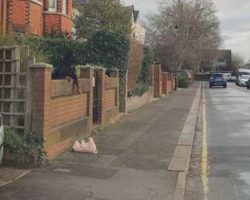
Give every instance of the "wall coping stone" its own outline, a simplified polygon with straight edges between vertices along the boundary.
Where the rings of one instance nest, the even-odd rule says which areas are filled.
[[[37,63],[33,64],[30,68],[36,69],[34,68],[46,68],[52,70],[53,70],[53,66],[51,64],[43,63]]]
[[[89,65],[85,66],[78,66],[75,68],[80,69],[86,69],[84,70],[89,69],[94,69],[94,67]]]

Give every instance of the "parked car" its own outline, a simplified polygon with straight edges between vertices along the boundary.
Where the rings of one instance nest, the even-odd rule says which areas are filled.
[[[3,122],[1,114],[0,115],[0,165],[2,163],[3,155],[3,148],[4,134],[4,129]]]
[[[211,88],[215,86],[221,86],[225,88],[227,87],[227,83],[226,79],[222,73],[212,73],[209,81],[209,87]]]
[[[241,86],[245,86],[243,87],[247,86],[246,83],[246,81],[247,83],[250,77],[249,75],[241,75],[243,76],[239,76],[237,81],[237,85]]]
[[[237,77],[233,75],[231,75],[231,76],[228,80],[228,82],[236,82],[237,81]]]
[[[249,91],[250,89],[250,77],[246,83],[246,86]]]
[[[222,73],[226,80],[229,81],[231,77],[231,72],[219,72]]]

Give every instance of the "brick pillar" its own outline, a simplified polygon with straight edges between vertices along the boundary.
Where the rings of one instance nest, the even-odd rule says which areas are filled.
[[[96,82],[98,85],[98,120],[100,124],[103,124],[104,120],[104,100],[105,84],[105,69],[100,67],[101,68],[96,68],[95,70],[97,74],[96,78],[97,78]]]
[[[52,66],[48,64],[42,63],[36,63],[38,64],[33,64],[30,68],[30,73],[32,89],[31,88],[32,114],[32,119],[31,126],[32,132],[34,132],[44,137],[48,132],[50,128],[50,117],[51,85],[51,78]]]
[[[93,84],[94,72],[93,68],[89,67],[84,67],[80,68],[80,78],[87,79],[89,79],[90,84],[89,87],[90,89],[88,95],[88,101],[87,110],[87,114],[89,118],[88,123],[88,130],[92,130],[91,129],[93,125]],[[80,87],[81,89],[81,86]]]
[[[161,97],[162,93],[162,82],[161,69],[161,65],[157,64],[158,65],[154,65],[154,97],[159,98],[157,97]]]
[[[167,94],[167,80],[168,82],[167,77],[168,79],[167,75],[169,75],[165,72],[160,73],[162,74],[162,94]]]
[[[110,72],[110,78],[117,78],[118,82],[118,85],[116,89],[116,105],[118,109],[119,112],[119,70],[117,69],[111,69]]]

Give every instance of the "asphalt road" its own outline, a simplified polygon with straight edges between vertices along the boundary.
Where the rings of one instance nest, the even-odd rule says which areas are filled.
[[[203,199],[207,200],[250,200],[250,91],[243,87],[239,87],[234,84],[229,84],[227,89],[221,88],[214,88],[210,89],[206,86],[205,92],[206,96],[206,105],[207,111],[206,115],[208,146],[208,184],[209,188],[207,198],[204,195],[201,178],[201,169],[202,133],[202,129],[198,128],[197,133],[190,175],[188,181],[186,200],[199,200]]]

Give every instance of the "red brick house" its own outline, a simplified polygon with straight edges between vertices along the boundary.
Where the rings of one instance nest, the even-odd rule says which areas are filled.
[[[42,35],[53,32],[61,32],[72,33],[72,0],[0,0],[0,28],[2,34],[14,32],[41,36]]]

